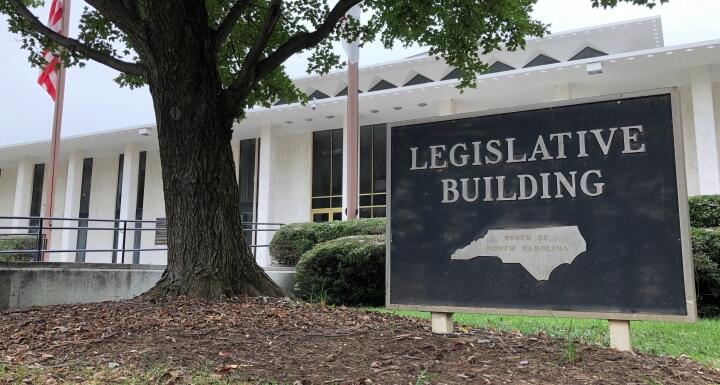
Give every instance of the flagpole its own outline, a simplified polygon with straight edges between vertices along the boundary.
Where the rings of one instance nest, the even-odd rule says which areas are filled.
[[[356,219],[358,215],[358,130],[358,61],[348,63],[347,123],[347,152],[347,184],[348,188],[347,195],[347,219],[352,220]]]
[[[44,217],[53,217],[55,202],[54,202],[56,186],[56,180],[58,168],[58,159],[60,151],[60,142],[63,112],[64,103],[65,81],[66,70],[63,61],[60,60],[58,72],[58,83],[54,110],[49,165],[49,172],[47,177],[46,202]],[[63,2],[62,19],[63,17],[61,35],[68,36],[69,30],[70,0],[64,0]],[[52,221],[48,220],[45,224],[44,235],[45,233],[46,245],[44,248],[51,248],[52,232]],[[49,261],[49,253],[43,253],[42,260],[46,262]]]

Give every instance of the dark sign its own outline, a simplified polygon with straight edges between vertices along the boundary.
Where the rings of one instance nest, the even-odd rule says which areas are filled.
[[[157,218],[155,226],[155,245],[167,245],[167,227],[166,218]]]
[[[617,319],[660,319],[688,321],[695,320],[695,297],[689,245],[686,194],[681,135],[674,116],[674,95],[670,93],[567,103],[573,104],[493,114],[394,125],[389,136],[389,158],[390,192],[387,303],[389,307],[438,311],[479,311],[515,314],[562,315]]]

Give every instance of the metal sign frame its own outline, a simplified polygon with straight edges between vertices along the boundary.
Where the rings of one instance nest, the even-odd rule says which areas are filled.
[[[386,166],[388,191],[386,213],[387,220],[386,229],[386,308],[396,310],[408,310],[444,313],[480,313],[508,315],[589,318],[596,319],[695,322],[697,318],[697,308],[688,211],[688,199],[680,100],[678,89],[673,87],[626,93],[611,94],[600,96],[559,101],[443,116],[402,121],[388,124],[387,139],[387,157]],[[391,252],[392,234],[391,230],[392,216],[391,176],[392,166],[392,130],[396,127],[469,118],[584,104],[670,94],[674,145],[674,161],[675,161],[682,257],[683,274],[687,315],[679,315],[648,313],[606,312],[584,311],[557,311],[545,309],[494,308],[484,307],[442,306],[418,304],[391,304]]]

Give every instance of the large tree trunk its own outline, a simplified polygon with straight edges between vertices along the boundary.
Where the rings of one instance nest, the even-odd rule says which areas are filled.
[[[257,264],[243,235],[239,202],[239,193],[230,143],[233,117],[219,98],[222,90],[217,63],[203,2],[193,0],[159,1],[148,1],[148,7],[153,9],[147,14],[162,19],[150,21],[151,49],[149,83],[155,110],[159,143],[168,231],[168,268],[150,294],[155,296],[184,295],[206,298],[220,298],[240,295],[261,296],[281,296],[285,294]]]

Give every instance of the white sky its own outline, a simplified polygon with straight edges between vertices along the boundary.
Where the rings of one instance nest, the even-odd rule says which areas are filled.
[[[551,30],[555,32],[649,16],[660,15],[662,20],[665,44],[672,45],[720,38],[720,0],[673,0],[652,10],[642,7],[623,5],[611,10],[592,9],[590,0],[539,0],[534,15],[537,19],[551,24]],[[154,123],[154,115],[150,96],[147,89],[132,90],[120,88],[113,82],[116,72],[101,65],[91,62],[84,68],[68,69],[63,130],[63,136],[67,136],[136,125]],[[0,22],[0,50],[3,54],[1,59],[0,86],[2,93],[0,101],[0,145],[46,139],[50,137],[53,104],[49,96],[36,83],[38,71],[30,67],[26,60],[26,54],[20,47],[20,39],[7,31],[7,24],[4,18]],[[384,50],[379,43],[362,48],[360,65],[373,64],[402,58],[424,51],[419,47]],[[306,73],[303,58],[296,57],[288,61],[287,66],[292,77]],[[76,0],[73,5],[72,15],[76,26],[84,2]],[[45,20],[47,10],[38,10],[36,14]],[[71,36],[77,32],[71,29]]]

